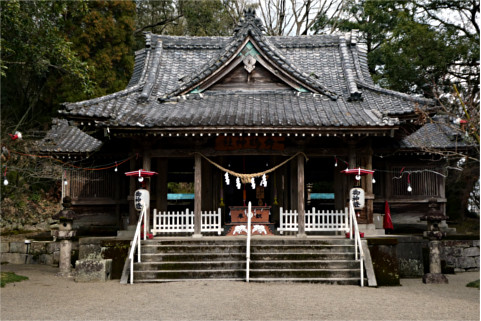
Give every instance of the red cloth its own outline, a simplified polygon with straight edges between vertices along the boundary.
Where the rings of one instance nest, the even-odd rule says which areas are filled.
[[[391,217],[390,209],[389,205],[387,201],[385,201],[385,213],[383,223],[383,228],[385,229],[389,229],[394,230]]]

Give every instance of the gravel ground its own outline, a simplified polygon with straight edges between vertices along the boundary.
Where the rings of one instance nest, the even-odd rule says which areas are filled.
[[[469,282],[479,279],[479,272],[470,272],[448,275],[449,285],[426,285],[419,279],[401,279],[401,287],[388,287],[370,288],[366,287],[289,283],[253,283],[221,281],[197,281],[150,284],[121,285],[117,280],[94,283],[77,283],[71,279],[54,276],[59,268],[40,265],[3,265],[1,270],[15,272],[20,275],[28,276],[30,280],[8,284],[1,290],[1,320],[480,320],[480,290],[464,286]]]

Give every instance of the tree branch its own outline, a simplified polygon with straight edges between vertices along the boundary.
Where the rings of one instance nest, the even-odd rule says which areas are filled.
[[[144,26],[134,31],[134,34],[137,34],[142,32],[147,29],[156,27],[161,25],[165,25],[169,23],[173,22],[184,16],[181,14],[178,15],[178,16],[171,18],[165,19],[149,25]]]

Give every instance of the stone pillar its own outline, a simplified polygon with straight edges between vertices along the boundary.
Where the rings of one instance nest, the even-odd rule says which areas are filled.
[[[70,239],[64,239],[60,241],[59,263],[59,270],[58,275],[61,276],[71,276],[72,267],[71,266],[71,259],[72,243]]]
[[[202,237],[201,230],[201,213],[202,207],[201,209],[202,203],[202,160],[200,154],[195,154],[195,164],[194,195],[194,232],[193,237],[198,238]]]
[[[444,215],[438,208],[437,202],[434,198],[429,201],[429,213],[420,219],[427,222],[428,230],[425,236],[429,238],[430,265],[430,273],[425,274],[423,277],[423,283],[430,284],[444,284],[448,283],[448,280],[444,274],[442,274],[440,252],[440,240],[445,236],[444,232],[440,231],[439,225],[441,221],[446,220],[448,217]]]
[[[70,277],[72,272],[71,259],[72,244],[71,239],[77,233],[73,229],[73,221],[75,217],[75,212],[70,209],[72,204],[70,197],[64,197],[62,204],[64,208],[60,212],[53,216],[53,219],[59,219],[59,229],[51,231],[51,235],[60,240],[59,267],[59,272],[56,274],[59,276]]]
[[[297,167],[298,185],[297,183],[298,190],[297,197],[298,203],[297,209],[298,211],[298,232],[297,237],[306,237],[305,228],[305,211],[304,182],[305,180],[304,175],[305,173],[304,168],[304,164],[305,160],[303,155],[297,155]]]

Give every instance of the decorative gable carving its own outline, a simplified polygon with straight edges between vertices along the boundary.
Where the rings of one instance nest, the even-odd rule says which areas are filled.
[[[250,73],[254,70],[255,66],[256,60],[253,56],[249,54],[250,55],[245,56],[243,60],[244,66],[248,73]]]

